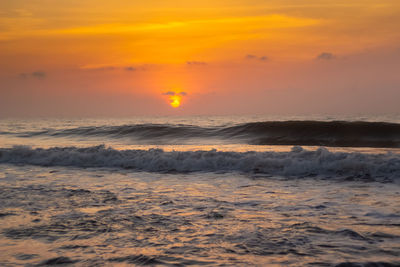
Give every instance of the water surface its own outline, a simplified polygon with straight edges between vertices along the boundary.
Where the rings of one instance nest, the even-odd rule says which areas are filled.
[[[398,147],[309,146],[305,144],[267,145],[248,142],[255,134],[242,132],[260,121],[269,127],[269,120],[257,117],[229,117],[193,118],[136,118],[116,120],[100,119],[58,120],[4,120],[0,122],[0,266],[69,264],[79,266],[171,265],[195,265],[228,266],[236,265],[321,266],[395,266],[400,264],[400,158]],[[347,121],[354,127],[354,121],[379,122],[368,126],[396,125],[396,119],[368,118],[319,118],[318,122]],[[379,131],[373,135],[378,138],[389,138]],[[326,134],[317,134],[318,140],[325,140]],[[368,139],[371,133],[360,133]],[[294,120],[288,117],[283,122]]]

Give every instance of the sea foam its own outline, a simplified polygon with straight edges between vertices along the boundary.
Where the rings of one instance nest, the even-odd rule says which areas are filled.
[[[161,149],[137,150],[118,150],[102,145],[83,148],[73,147],[33,148],[25,146],[15,146],[11,148],[0,148],[0,163],[15,164],[26,164],[44,166],[104,167],[131,169],[137,171],[185,173],[196,172],[236,172],[248,174],[260,174],[293,177],[319,176],[326,177],[336,177],[368,179],[394,181],[400,178],[400,155],[395,153],[377,154],[371,154],[351,152],[332,152],[322,146],[316,150],[306,150],[298,146],[293,147],[290,152],[224,152],[215,150],[203,151],[165,151]]]

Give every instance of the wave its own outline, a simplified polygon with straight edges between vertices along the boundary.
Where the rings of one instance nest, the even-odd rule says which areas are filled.
[[[252,134],[251,144],[264,145],[299,145],[345,147],[386,147],[393,148],[400,147],[400,124],[381,122],[361,122],[333,121],[329,122],[317,121],[288,121],[280,122],[261,122],[249,123],[228,128],[227,131],[235,134],[233,135],[245,135],[247,132]]]
[[[43,166],[105,167],[128,169],[137,171],[182,173],[199,172],[238,172],[248,174],[258,174],[297,177],[315,176],[332,177],[342,177],[350,179],[367,179],[393,181],[400,178],[400,155],[392,153],[380,154],[347,153],[343,152],[332,152],[322,147],[316,150],[307,150],[295,145],[290,152],[223,152],[214,150],[206,151],[187,151],[183,152],[177,151],[167,152],[160,149],[138,150],[118,150],[103,146],[96,146],[84,148],[72,147],[55,147],[47,149],[39,148],[34,149],[26,146],[17,146],[10,148],[0,148],[0,163],[13,164],[27,164]]]
[[[7,132],[0,132],[0,134],[12,134],[21,137],[47,136],[58,137],[98,137],[127,138],[143,144],[176,144],[180,142],[189,142],[199,138],[207,139],[211,138],[236,143],[243,143],[255,145],[297,145],[343,147],[379,147],[396,148],[400,147],[400,124],[381,122],[319,121],[269,121],[267,122],[256,122],[227,126],[210,127],[176,124],[142,124],[113,126],[81,127],[69,129],[47,129],[42,131],[17,133]]]

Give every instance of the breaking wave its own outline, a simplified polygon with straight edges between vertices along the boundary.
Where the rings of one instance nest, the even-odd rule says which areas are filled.
[[[258,174],[294,177],[320,176],[325,177],[339,177],[359,179],[367,179],[389,181],[400,179],[400,155],[392,153],[380,154],[371,154],[339,152],[332,152],[322,147],[316,150],[306,150],[298,146],[293,147],[290,152],[225,152],[213,150],[207,151],[174,151],[168,152],[160,149],[138,150],[118,150],[103,146],[96,146],[84,148],[72,147],[56,147],[47,149],[39,148],[34,149],[26,146],[16,146],[12,148],[0,148],[0,163],[15,164],[27,164],[43,166],[105,167],[131,169],[137,171],[182,173],[197,172],[238,172],[248,174]]]
[[[400,147],[400,124],[383,122],[317,121],[274,121],[270,122],[256,122],[233,125],[229,126],[205,127],[177,124],[142,124],[113,126],[81,127],[69,129],[46,129],[41,131],[12,133],[13,132],[0,132],[1,135],[9,134],[21,137],[46,136],[59,137],[99,137],[126,138],[146,144],[175,144],[184,141],[189,141],[194,138],[211,138],[225,140],[235,143],[243,143],[255,145],[292,145],[346,147],[379,147],[396,148]]]

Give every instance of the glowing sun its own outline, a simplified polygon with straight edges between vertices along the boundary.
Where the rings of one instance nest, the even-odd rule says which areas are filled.
[[[177,95],[172,95],[174,96],[170,96],[170,105],[174,108],[178,108],[181,104],[181,96]]]

